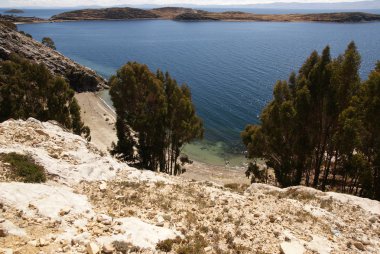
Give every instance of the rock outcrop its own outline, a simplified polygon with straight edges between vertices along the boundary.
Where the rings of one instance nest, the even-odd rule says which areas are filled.
[[[52,73],[63,76],[76,91],[95,91],[100,89],[106,87],[106,80],[99,76],[92,70],[78,64],[54,50],[28,37],[5,25],[0,22],[0,59],[5,60],[9,58],[11,53],[15,53],[21,56],[39,63],[44,63]]]
[[[314,189],[299,186],[283,189],[263,184],[253,184],[245,191],[234,191],[210,182],[197,182],[135,169],[106,155],[82,138],[67,132],[53,122],[40,122],[34,119],[23,121],[10,120],[0,124],[0,154],[14,152],[31,155],[36,162],[44,167],[48,174],[48,182],[41,184],[9,182],[6,178],[0,177],[0,251],[7,253],[37,253],[41,251],[46,253],[146,253],[306,253],[326,254],[331,253],[380,253],[380,202],[338,193],[324,193]],[[0,161],[0,176],[9,169],[9,165]]]

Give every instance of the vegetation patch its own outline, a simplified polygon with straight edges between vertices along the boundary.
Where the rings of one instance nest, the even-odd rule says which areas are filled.
[[[140,250],[140,248],[136,246],[133,246],[131,243],[123,241],[116,241],[112,242],[113,247],[115,248],[118,253],[126,254],[127,253],[139,252]]]
[[[182,240],[181,239],[180,237],[176,237],[175,239],[168,239],[158,242],[156,246],[156,249],[164,252],[168,252],[172,251],[174,243],[175,244],[180,244]]]
[[[13,181],[19,179],[24,182],[29,183],[40,183],[46,181],[46,176],[45,169],[41,166],[35,163],[31,156],[14,153],[7,154],[0,154],[0,160],[4,162],[9,164],[11,168]]]
[[[204,237],[200,234],[199,233],[195,233],[195,234],[186,238],[177,249],[176,252],[179,254],[200,254],[205,253],[205,252],[204,248],[208,246],[208,244]]]

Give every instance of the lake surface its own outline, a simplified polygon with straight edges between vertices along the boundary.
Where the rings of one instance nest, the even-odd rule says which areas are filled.
[[[116,70],[129,61],[136,61],[147,64],[153,71],[158,68],[167,71],[180,82],[186,82],[191,88],[198,114],[203,118],[206,130],[204,143],[186,147],[187,152],[198,160],[222,165],[224,159],[240,161],[241,157],[234,157],[233,152],[243,152],[239,134],[246,124],[259,122],[257,117],[267,102],[271,100],[273,86],[277,80],[287,79],[291,71],[297,71],[304,61],[314,49],[321,51],[328,43],[331,47],[333,56],[343,53],[348,43],[354,39],[362,56],[361,76],[364,80],[380,58],[380,23],[346,24],[324,23],[216,22],[180,22],[160,20],[146,20],[144,21],[99,21],[33,24],[19,25],[19,29],[31,34],[35,39],[40,40],[46,36],[53,38],[59,51],[76,61],[95,70],[106,78],[110,77]],[[105,93],[104,98],[110,100]]]

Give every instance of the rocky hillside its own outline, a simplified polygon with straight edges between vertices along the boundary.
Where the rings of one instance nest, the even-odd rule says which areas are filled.
[[[50,19],[54,21],[77,20],[96,20],[119,19],[171,19],[179,21],[215,20],[238,21],[259,21],[294,22],[337,22],[341,23],[346,22],[359,22],[380,21],[380,15],[374,14],[357,12],[337,13],[303,14],[259,14],[240,12],[210,12],[188,8],[170,7],[164,7],[150,10],[146,10],[131,8],[118,8],[96,9],[90,9],[65,12],[54,16]]]
[[[176,253],[283,253],[287,254],[308,253],[380,253],[380,202],[336,193],[324,193],[307,187],[296,187],[283,189],[261,184],[254,184],[245,190],[233,185],[229,189],[210,182],[198,182],[134,169],[108,156],[80,137],[67,132],[53,122],[42,123],[34,119],[23,121],[10,120],[0,124],[0,154],[18,153],[27,154],[46,170],[48,182],[39,184],[11,182],[12,168],[9,163],[0,160],[0,252],[11,253],[101,253]]]
[[[106,86],[106,81],[90,69],[78,64],[54,50],[20,33],[1,22],[0,23],[0,61],[8,59],[11,53],[16,53],[26,58],[34,61],[38,63],[44,63],[52,73],[61,75],[65,77],[73,88],[78,91],[94,91]]]
[[[46,20],[41,18],[35,17],[28,17],[12,15],[1,15],[0,13],[0,22],[2,21],[6,21],[16,23],[31,23],[46,22]]]
[[[157,15],[149,11],[140,9],[132,8],[116,8],[94,9],[88,9],[72,11],[56,15],[51,18],[53,20],[110,20],[114,19],[118,20],[123,19],[123,20],[132,19],[143,19],[158,18]]]

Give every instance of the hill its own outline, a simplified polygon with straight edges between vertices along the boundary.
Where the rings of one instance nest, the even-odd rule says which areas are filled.
[[[15,14],[24,13],[24,11],[20,9],[9,9],[11,10],[6,10],[5,13],[14,13]]]
[[[40,122],[32,118],[26,121],[10,120],[0,124],[0,154],[16,153],[29,155],[39,165],[44,168],[48,179],[46,183],[19,183],[12,178],[12,165],[0,158],[0,207],[2,211],[0,218],[0,251],[6,252],[33,253],[42,252],[98,253],[101,248],[104,253],[126,252],[131,253],[293,253],[380,253],[380,202],[338,193],[324,193],[307,187],[294,187],[283,189],[263,184],[253,184],[247,189],[232,185],[227,188],[211,182],[197,182],[132,168],[103,153],[83,138],[67,132],[54,122]]]
[[[55,15],[50,19],[55,20],[117,20],[138,19],[148,19],[157,18],[159,16],[150,11],[134,8],[106,8],[104,9],[88,9],[66,12],[61,14]]]
[[[341,22],[361,22],[380,21],[380,15],[367,13],[357,12],[331,13],[309,14],[257,14],[241,12],[210,12],[188,8],[172,7],[165,7],[147,10],[132,8],[118,8],[96,9],[90,9],[65,12],[54,16],[50,19],[54,21],[77,20],[105,20],[109,19],[114,20],[143,19],[171,19],[179,21],[214,20],[229,21],[269,21],[280,22]]]
[[[11,53],[16,53],[21,56],[39,63],[44,63],[49,70],[54,74],[57,74],[65,77],[73,88],[78,91],[94,91],[106,87],[106,82],[104,79],[88,68],[80,65],[67,58],[57,51],[52,49],[17,31],[15,26],[8,22],[0,22],[0,61],[8,59]]]

